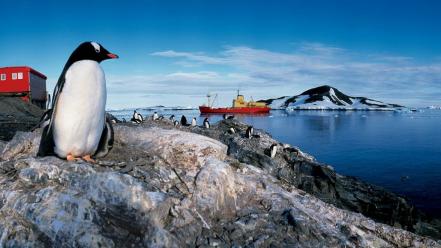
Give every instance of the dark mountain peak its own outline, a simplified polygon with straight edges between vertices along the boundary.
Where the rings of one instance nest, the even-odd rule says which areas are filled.
[[[300,94],[301,95],[310,95],[321,94],[319,95],[325,94],[329,92],[331,88],[335,90],[337,90],[336,89],[328,85],[324,85],[320,86],[317,87],[313,88],[312,88]]]
[[[316,87],[308,90],[302,93],[301,95],[309,95],[310,97],[306,102],[322,101],[324,96],[328,97],[331,101],[337,105],[343,106],[344,105],[348,104],[352,104],[352,102],[349,96],[343,93],[337,89],[331,86],[327,85],[321,85],[323,86]],[[331,90],[333,91],[331,94]]]

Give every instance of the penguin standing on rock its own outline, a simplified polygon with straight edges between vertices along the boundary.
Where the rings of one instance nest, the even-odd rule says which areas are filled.
[[[143,116],[140,114],[135,110],[134,109],[134,113],[133,113],[131,121],[135,123],[139,123],[138,124],[143,122]]]
[[[273,158],[274,158],[277,152],[277,144],[272,144],[270,147],[270,157]]]
[[[204,127],[207,129],[209,129],[210,128],[210,124],[208,118],[205,118],[203,122]]]
[[[186,115],[182,115],[180,122],[181,125],[184,126],[188,126],[187,120],[185,116]]]
[[[105,111],[106,100],[107,96],[106,91],[106,84],[104,72],[99,63],[108,59],[115,59],[119,57],[111,53],[99,44],[95,42],[84,42],[77,47],[70,56],[59,78],[53,93],[52,105],[52,109],[45,119],[46,124],[43,128],[39,149],[37,156],[46,156],[55,154],[61,158],[66,158],[69,162],[81,158],[88,162],[95,162],[92,157],[101,157],[106,155],[112,147],[113,143],[113,130],[111,122],[106,116]]]
[[[249,126],[246,131],[245,137],[249,139],[251,139],[253,136],[253,127],[251,126]]]
[[[175,127],[179,125],[179,123],[176,119],[173,123],[173,124]]]
[[[194,116],[191,123],[191,127],[192,125],[193,127],[197,125],[196,119]]]
[[[175,121],[174,117],[175,119],[175,115],[171,115],[169,118],[170,121],[174,122]]]
[[[232,127],[230,127],[228,131],[230,134],[235,134],[236,132],[234,128]]]
[[[159,118],[158,114],[156,113],[158,112],[154,112],[153,116],[152,117],[153,120],[158,120]]]

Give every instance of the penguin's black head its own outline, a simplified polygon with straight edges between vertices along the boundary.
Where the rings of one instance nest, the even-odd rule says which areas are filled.
[[[100,62],[104,60],[110,59],[114,59],[118,58],[118,56],[110,52],[98,43],[94,42],[84,42],[78,46],[71,55],[68,61],[68,63],[72,63],[83,60],[93,60],[99,63]]]

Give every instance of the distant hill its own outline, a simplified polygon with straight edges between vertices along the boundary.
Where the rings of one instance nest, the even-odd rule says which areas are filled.
[[[265,102],[273,109],[284,109],[293,110],[297,109],[302,110],[394,110],[404,108],[404,106],[386,103],[368,98],[364,97],[354,97],[346,95],[337,89],[327,85],[325,85],[310,89],[296,96],[288,96],[272,99],[261,100],[258,102]]]

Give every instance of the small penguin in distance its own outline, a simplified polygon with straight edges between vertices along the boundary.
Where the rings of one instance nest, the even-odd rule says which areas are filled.
[[[254,131],[252,126],[249,126],[246,131],[245,137],[249,139],[251,139],[253,136],[253,131]]]
[[[169,118],[170,121],[174,122],[175,121],[174,117],[175,119],[175,115],[171,115]]]
[[[203,126],[207,129],[211,128],[210,127],[210,124],[208,118],[205,118],[203,122]]]
[[[235,134],[236,132],[234,128],[232,127],[230,127],[228,131],[230,134]]]
[[[153,120],[158,120],[159,118],[158,114],[156,113],[158,112],[154,112],[153,116],[152,117]]]
[[[277,144],[273,144],[271,145],[269,151],[270,149],[270,157],[273,158],[274,158],[277,152]]]
[[[72,161],[81,158],[88,162],[96,162],[93,158],[105,156],[113,146],[113,129],[111,120],[106,117],[105,110],[106,100],[107,96],[106,91],[106,84],[104,72],[99,63],[108,59],[115,59],[119,57],[115,54],[111,53],[98,43],[94,42],[84,42],[77,47],[70,56],[66,63],[55,87],[52,100],[52,110],[45,117],[46,124],[43,128],[42,135],[37,156],[57,155],[59,157]]]
[[[179,125],[179,123],[176,119],[173,123],[173,124],[175,127]]]
[[[185,116],[186,115],[182,115],[180,122],[181,126],[188,126],[187,120]]]
[[[194,126],[192,127],[197,126],[197,122],[195,117],[193,117],[191,124],[191,126]]]
[[[133,113],[131,121],[135,123],[139,123],[138,124],[143,122],[144,121],[143,116],[136,111],[135,109],[134,112],[135,113]]]

